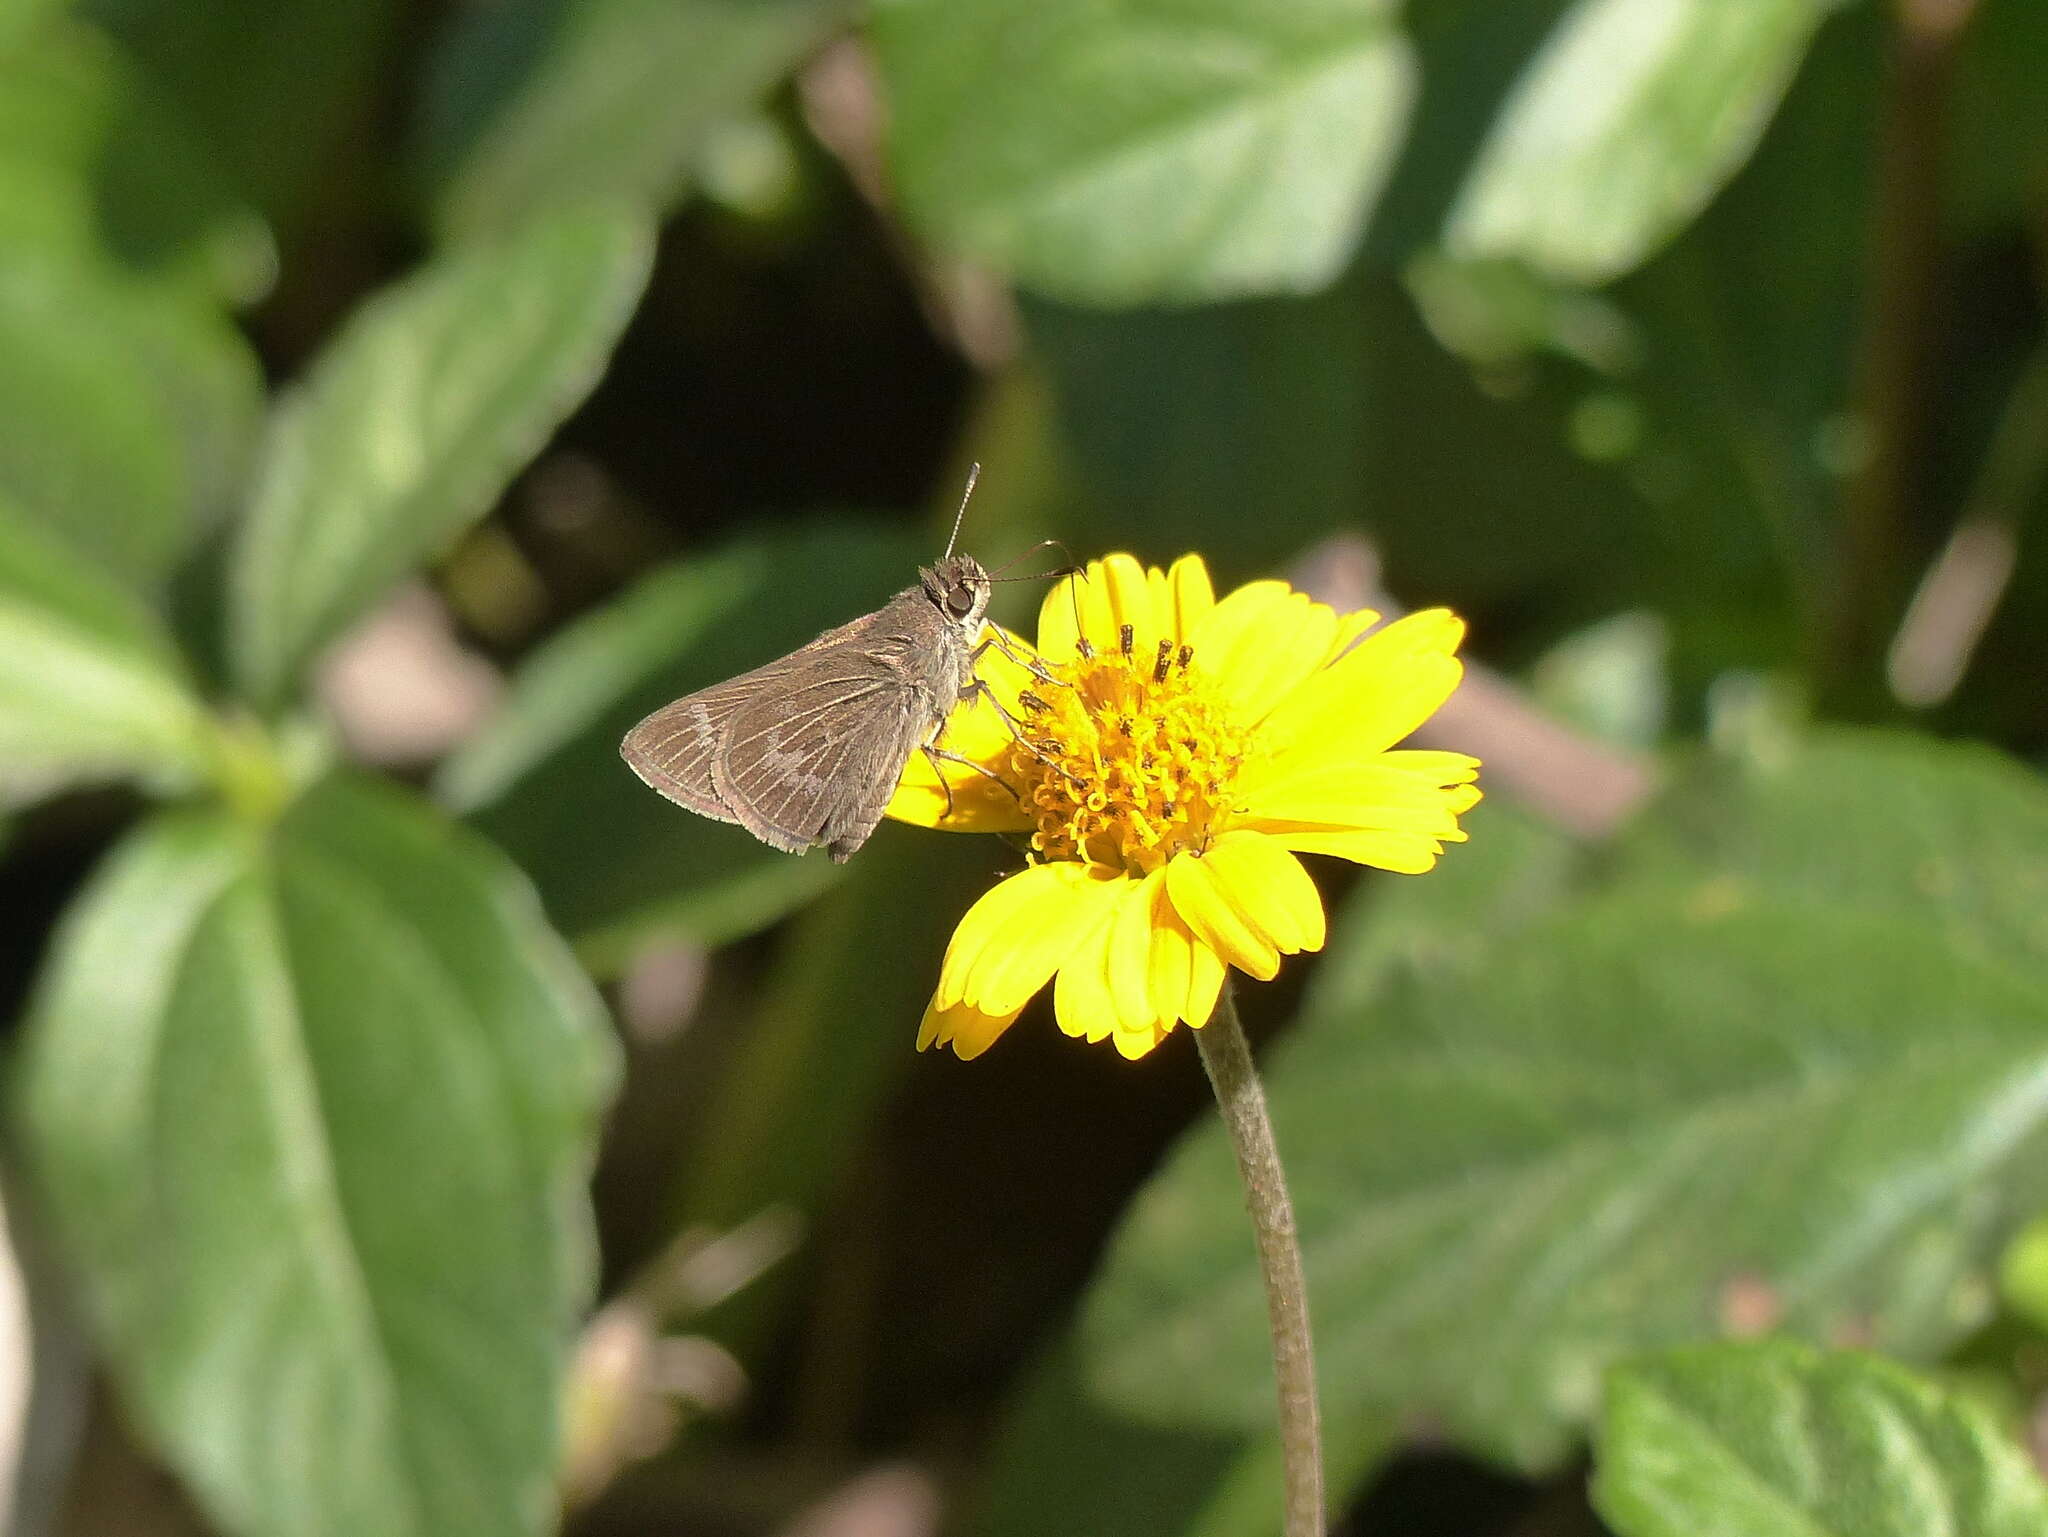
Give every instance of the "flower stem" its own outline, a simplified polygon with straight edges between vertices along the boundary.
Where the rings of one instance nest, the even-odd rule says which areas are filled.
[[[1275,1368],[1284,1474],[1284,1537],[1324,1537],[1325,1521],[1319,1409],[1304,1275],[1294,1216],[1263,1093],[1228,981],[1208,1025],[1193,1032],[1235,1149],[1266,1292]]]

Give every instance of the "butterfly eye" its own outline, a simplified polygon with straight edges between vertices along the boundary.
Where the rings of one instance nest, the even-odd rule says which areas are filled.
[[[946,606],[955,618],[965,618],[972,610],[975,599],[973,591],[968,586],[960,585],[950,589],[945,597]]]

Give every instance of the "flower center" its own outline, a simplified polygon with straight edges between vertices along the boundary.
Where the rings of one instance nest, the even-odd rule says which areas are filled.
[[[1069,687],[1040,683],[1020,694],[1018,719],[1031,745],[1011,745],[1006,775],[1036,819],[1030,846],[1043,861],[1081,859],[1149,874],[1182,848],[1204,848],[1229,813],[1232,781],[1245,755],[1247,733],[1232,722],[1226,703],[1193,665],[1192,648],[1162,640],[1150,655],[1135,648],[1132,627],[1124,626],[1118,652],[1100,656],[1083,642],[1078,657],[1066,664],[1045,660]]]

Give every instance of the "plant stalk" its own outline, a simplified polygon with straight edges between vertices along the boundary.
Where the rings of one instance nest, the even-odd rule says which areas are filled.
[[[1194,1035],[1236,1153],[1266,1293],[1275,1369],[1284,1478],[1284,1537],[1323,1537],[1326,1530],[1319,1407],[1304,1274],[1294,1215],[1264,1096],[1228,980],[1212,1019]]]

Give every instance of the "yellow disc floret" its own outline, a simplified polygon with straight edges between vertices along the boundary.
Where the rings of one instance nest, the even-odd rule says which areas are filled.
[[[1098,654],[1084,644],[1078,657],[1064,665],[1044,659],[1060,681],[1025,690],[1019,699],[1022,740],[1011,746],[1006,775],[1035,821],[1029,844],[1038,860],[1082,860],[1148,874],[1181,850],[1202,851],[1221,830],[1230,813],[1232,783],[1248,749],[1247,733],[1232,722],[1226,704],[1204,677],[1191,646],[1162,640],[1151,655],[1137,651],[1127,625],[1116,651]]]

